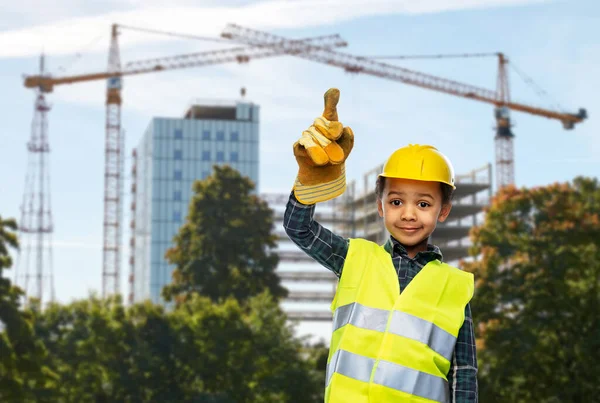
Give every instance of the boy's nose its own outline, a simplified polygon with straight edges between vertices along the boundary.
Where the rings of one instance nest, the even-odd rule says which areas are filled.
[[[413,221],[416,219],[416,215],[414,209],[414,208],[407,206],[402,211],[401,215],[401,219],[404,221]]]

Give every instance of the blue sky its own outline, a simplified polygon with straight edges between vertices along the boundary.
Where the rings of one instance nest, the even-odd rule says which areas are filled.
[[[22,75],[36,73],[40,51],[46,51],[50,72],[61,76],[61,67],[68,67],[66,75],[105,69],[111,22],[214,37],[230,22],[287,36],[291,38],[338,33],[350,44],[343,51],[357,55],[430,54],[502,51],[568,112],[587,107],[590,118],[571,132],[563,130],[560,122],[514,112],[516,183],[520,186],[533,186],[574,179],[576,175],[600,176],[600,140],[596,109],[600,81],[596,70],[600,62],[600,3],[595,1],[461,0],[385,1],[328,0],[314,1],[208,1],[174,0],[167,9],[162,2],[140,0],[93,2],[58,0],[52,3],[28,0],[5,5],[0,16],[0,173],[0,215],[18,218],[24,183],[27,154],[26,149],[33,113],[34,93],[22,86]],[[231,64],[125,78],[123,113],[129,172],[130,154],[152,116],[180,116],[192,98],[236,99],[242,86],[247,87],[247,98],[261,105],[260,191],[288,192],[297,171],[291,152],[292,143],[322,110],[322,94],[328,87],[340,87],[339,119],[354,129],[357,144],[348,162],[348,177],[355,179],[385,160],[391,150],[410,142],[434,144],[452,159],[459,174],[494,161],[493,108],[489,105],[442,94],[375,77],[348,75],[339,69],[291,57],[278,57],[239,65]],[[101,259],[104,144],[104,81],[59,87],[48,98],[53,106],[49,119],[51,158],[55,287],[60,302],[82,297],[101,287]],[[495,89],[496,59],[461,59],[457,60],[406,60],[398,65],[491,89]],[[122,60],[127,61],[192,52],[226,45],[160,37],[125,30],[120,39]],[[539,96],[511,69],[512,99],[550,108],[553,102]],[[123,288],[128,266],[123,265]],[[130,222],[127,207],[124,222]]]

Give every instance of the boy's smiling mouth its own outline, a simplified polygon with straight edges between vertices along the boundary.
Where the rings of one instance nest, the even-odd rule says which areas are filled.
[[[399,230],[411,233],[414,232],[415,232],[421,229],[421,227],[397,227]]]

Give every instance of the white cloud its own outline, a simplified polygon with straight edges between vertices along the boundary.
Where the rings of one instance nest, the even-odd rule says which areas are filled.
[[[233,23],[258,29],[269,30],[311,27],[337,23],[361,17],[396,14],[420,14],[465,9],[510,6],[544,2],[549,0],[431,0],[427,1],[349,0],[326,0],[282,1],[269,0],[242,6],[216,7],[190,7],[187,1],[176,2],[170,7],[148,6],[145,1],[143,6],[125,11],[112,11],[101,15],[67,18],[37,26],[6,31],[0,34],[0,56],[5,58],[30,56],[39,54],[43,50],[50,55],[70,54],[78,51],[92,39],[102,34],[106,35],[106,40],[94,44],[87,52],[106,52],[111,23],[116,23],[133,26],[150,27],[166,31],[185,32],[197,35],[218,36],[227,23]],[[120,38],[121,47],[129,47],[145,43],[157,43],[171,39],[152,35],[137,35],[128,32]],[[21,11],[26,15],[31,8],[29,6]],[[142,4],[133,2],[128,5]]]

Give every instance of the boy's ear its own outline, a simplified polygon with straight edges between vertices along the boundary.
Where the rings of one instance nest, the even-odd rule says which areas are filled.
[[[382,202],[380,198],[377,198],[377,202],[378,212],[380,217],[383,217],[383,211]]]
[[[438,217],[438,221],[440,222],[444,222],[447,218],[450,212],[452,207],[451,203],[446,203],[448,204],[443,204],[440,213]]]

